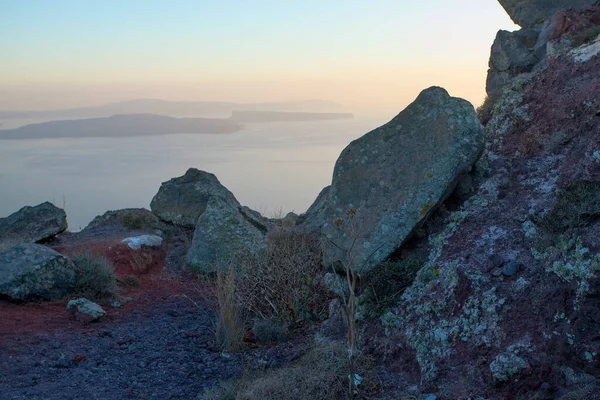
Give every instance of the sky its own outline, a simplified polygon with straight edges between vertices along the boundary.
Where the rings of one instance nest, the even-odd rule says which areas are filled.
[[[394,0],[306,0],[302,1],[262,0],[0,0],[0,109],[51,109],[94,105],[135,98],[159,98],[171,100],[254,101],[300,100],[316,98],[340,102],[352,111],[370,113],[400,111],[424,88],[434,85],[443,86],[453,95],[468,99],[477,106],[483,101],[490,47],[497,31],[518,29],[496,0]]]

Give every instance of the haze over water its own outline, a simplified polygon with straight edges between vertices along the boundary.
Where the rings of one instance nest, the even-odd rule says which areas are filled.
[[[71,231],[85,227],[93,217],[111,209],[120,209],[130,207],[149,207],[150,200],[157,192],[161,182],[183,174],[191,166],[214,173],[225,186],[232,191],[239,201],[270,216],[278,212],[302,212],[312,203],[321,189],[330,183],[334,163],[342,149],[351,141],[377,125],[379,121],[371,119],[286,123],[253,124],[238,133],[213,135],[207,134],[106,138],[19,140],[0,140],[0,185],[3,189],[0,205],[0,216],[6,216],[26,204],[34,205],[44,201],[52,201],[61,208],[64,196]]]
[[[403,1],[309,1],[301,3],[259,0],[251,2],[221,1],[108,1],[99,2],[23,0],[0,0],[0,110],[28,110],[84,107],[137,98],[246,102],[322,99],[341,103],[357,117],[352,120],[247,125],[242,132],[218,135],[175,135],[150,137],[58,139],[0,141],[0,218],[26,206],[49,200],[62,207],[64,198],[71,229],[75,231],[106,210],[147,206],[162,182],[183,173],[192,166],[214,173],[242,203],[270,215],[275,212],[304,212],[324,186],[330,183],[335,159],[351,140],[390,120],[425,88],[432,85],[444,86],[452,95],[465,98],[478,106],[483,100],[489,48],[498,29],[516,29],[498,2],[473,0],[415,2]],[[2,128],[14,127],[29,121],[5,120]]]

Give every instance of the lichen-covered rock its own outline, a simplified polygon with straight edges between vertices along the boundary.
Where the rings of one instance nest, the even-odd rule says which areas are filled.
[[[81,298],[74,300],[70,300],[67,305],[67,311],[74,315],[78,319],[88,321],[95,321],[106,315],[105,310],[99,305],[85,298]]]
[[[36,300],[52,300],[61,298],[69,295],[75,287],[76,274],[74,265],[68,258],[57,252],[41,245],[29,243],[19,243],[6,251],[0,252],[0,294],[19,301]]]
[[[233,257],[242,254],[255,254],[262,250],[266,249],[266,228],[261,229],[256,220],[249,217],[240,210],[240,204],[215,196],[210,198],[204,211],[197,222],[192,243],[188,251],[186,259],[187,263],[195,272],[213,272],[215,267],[215,262],[229,260]]]
[[[596,114],[600,84],[600,56],[585,62],[573,60],[571,41],[566,37],[560,40],[567,50],[543,68],[516,78],[500,94],[487,124],[485,150],[476,166],[475,193],[456,209],[440,209],[435,219],[427,226],[429,258],[413,283],[383,318],[390,340],[413,351],[420,368],[421,385],[436,387],[440,398],[456,398],[465,393],[473,397],[496,399],[519,398],[595,398],[588,394],[600,392],[600,294],[600,221],[597,216],[600,165],[593,156],[600,147],[600,121]],[[567,370],[587,376],[584,393],[578,383],[564,378]]]
[[[542,24],[559,10],[573,8],[584,8],[595,3],[598,0],[498,0],[514,22],[524,28],[534,27]]]
[[[26,206],[5,218],[0,218],[0,242],[6,241],[17,242],[39,242],[50,238],[66,230],[67,226],[66,214],[64,210],[59,208],[48,202],[46,202],[34,207]]]
[[[484,132],[471,104],[464,100],[452,97],[442,88],[433,87],[423,91],[416,100],[390,122],[354,141],[343,151],[336,163],[331,187],[322,192],[315,204],[301,220],[300,227],[307,230],[319,230],[341,248],[350,240],[332,222],[343,215],[348,209],[357,208],[357,220],[361,226],[361,234],[356,244],[357,253],[354,257],[355,267],[368,269],[390,255],[452,191],[461,175],[469,171],[483,149]],[[333,246],[324,246],[325,263],[329,264],[343,257],[343,252]]]
[[[199,217],[203,214],[207,207],[209,200],[214,197],[219,197],[230,203],[237,203],[234,195],[221,184],[215,175],[191,167],[183,176],[175,178],[163,183],[158,192],[151,201],[151,211],[163,220],[179,225],[190,228],[194,228]]]

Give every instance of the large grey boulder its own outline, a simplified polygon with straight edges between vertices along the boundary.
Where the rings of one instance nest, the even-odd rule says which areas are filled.
[[[5,218],[0,218],[0,242],[8,241],[15,242],[39,242],[50,238],[66,230],[67,226],[66,214],[64,210],[59,208],[48,202],[46,202],[34,207],[27,206],[12,214]]]
[[[255,254],[266,249],[266,227],[253,215],[248,214],[237,202],[232,202],[220,197],[214,196],[209,199],[205,210],[198,219],[193,239],[186,258],[187,264],[196,272],[214,272],[218,261],[226,261],[238,256],[248,254]]]
[[[573,8],[577,9],[584,8],[597,2],[599,0],[499,0],[500,3],[514,22],[523,28],[538,27],[555,14],[558,10]]]
[[[491,53],[489,61],[489,69],[486,84],[486,93],[491,94],[503,87],[519,74],[531,72],[536,65],[545,57],[546,50],[544,42],[542,46],[536,46],[540,33],[540,29],[523,29],[518,31],[512,32],[501,30],[499,31],[491,48]]]
[[[19,243],[9,249],[0,253],[0,295],[7,296],[12,299],[20,301],[33,300],[52,300],[61,298],[69,295],[75,287],[76,277],[75,266],[68,258],[53,250],[41,245],[30,243]]]
[[[231,203],[238,203],[233,194],[222,185],[214,174],[198,170],[194,168],[190,168],[183,176],[172,179],[162,184],[158,192],[151,201],[151,211],[162,220],[186,227],[190,228],[194,228],[199,217],[203,214],[211,197],[220,197]]]
[[[452,191],[462,174],[468,172],[481,153],[484,141],[484,131],[471,104],[465,100],[452,97],[441,87],[432,87],[423,91],[418,98],[390,122],[352,142],[344,149],[336,163],[330,188],[324,190],[306,215],[300,217],[299,228],[310,231],[320,231],[335,244],[324,248],[324,260],[327,265],[344,258],[344,249],[352,239],[332,222],[350,209],[357,209],[356,221],[360,226],[360,236],[354,247],[354,267],[366,270],[385,259],[405,241],[409,236]]]

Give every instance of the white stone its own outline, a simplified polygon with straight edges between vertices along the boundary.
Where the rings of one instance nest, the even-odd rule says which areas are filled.
[[[132,237],[122,240],[122,243],[127,243],[130,248],[134,250],[140,250],[142,246],[146,246],[156,248],[161,247],[163,240],[160,236],[152,235],[141,235],[143,236]]]

